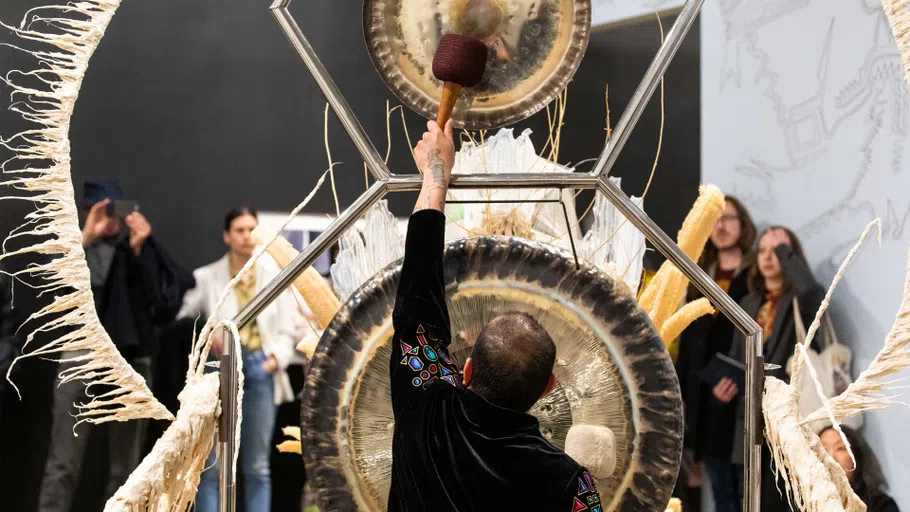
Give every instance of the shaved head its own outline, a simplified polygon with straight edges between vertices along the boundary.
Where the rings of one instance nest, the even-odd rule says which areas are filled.
[[[471,356],[473,372],[469,388],[495,405],[524,412],[530,409],[547,389],[555,361],[556,347],[547,331],[532,317],[525,313],[507,313],[492,319],[479,334]]]

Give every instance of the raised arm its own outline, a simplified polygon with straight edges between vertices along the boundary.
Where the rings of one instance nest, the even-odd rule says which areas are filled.
[[[452,364],[447,349],[451,338],[449,317],[446,305],[443,272],[443,259],[445,220],[443,212],[446,194],[454,160],[454,145],[450,123],[443,132],[434,122],[430,122],[426,133],[415,149],[415,160],[424,177],[423,184],[414,212],[409,221],[405,252],[393,315],[394,335],[390,368],[393,405],[397,409],[407,400],[414,397],[431,382],[442,379],[454,385],[460,385],[457,370]]]
[[[424,133],[422,139],[415,148],[415,161],[419,170],[423,175],[423,185],[414,209],[414,213],[424,210],[433,209],[444,213],[445,199],[452,169],[454,165],[455,152],[451,120],[447,123],[444,131],[433,121],[428,121],[428,131]]]

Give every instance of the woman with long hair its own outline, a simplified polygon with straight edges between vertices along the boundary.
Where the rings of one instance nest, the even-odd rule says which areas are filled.
[[[853,490],[856,494],[867,506],[867,512],[899,512],[898,506],[892,498],[886,494],[887,486],[879,461],[869,445],[858,432],[849,427],[842,425],[841,427],[851,447],[855,460],[855,466],[838,432],[829,426],[823,430],[819,435],[821,443],[830,456],[844,469]]]
[[[700,378],[705,367],[716,353],[728,354],[735,327],[722,313],[697,319],[680,336],[677,369],[684,401],[686,422],[684,466],[685,474],[680,477],[678,485],[684,509],[698,509],[698,490],[702,463],[711,479],[716,512],[729,512],[740,510],[742,498],[742,484],[736,480],[730,458],[733,441],[734,405],[721,403],[713,397],[712,388]],[[727,196],[724,211],[715,226],[698,263],[732,299],[738,302],[748,293],[747,279],[749,266],[754,259],[754,247],[757,231],[748,212],[736,197]],[[690,285],[689,300],[698,299],[702,294]],[[686,493],[686,488],[695,490]]]
[[[763,329],[763,355],[765,364],[778,366],[773,370],[766,370],[766,374],[788,382],[789,378],[785,371],[787,361],[794,353],[797,337],[795,317],[796,305],[805,326],[810,324],[824,297],[824,290],[814,279],[800,241],[792,231],[782,226],[774,226],[763,231],[759,239],[759,248],[756,263],[749,269],[748,280],[749,293],[740,301],[740,305]],[[744,459],[745,414],[741,391],[731,379],[724,378],[713,389],[714,398],[722,403],[735,404],[736,409],[733,448],[730,459],[741,478]],[[762,511],[789,510],[786,497],[782,497],[777,485],[777,477],[771,469],[769,452],[766,446],[763,450]],[[736,332],[733,336],[729,354],[734,359],[744,362],[746,339],[742,333]]]
[[[243,421],[239,449],[240,471],[243,475],[245,509],[249,511],[267,511],[271,510],[272,482],[270,458],[274,450],[272,440],[278,405],[294,401],[294,394],[286,369],[295,359],[295,345],[299,338],[296,326],[300,313],[292,290],[286,290],[253,321],[239,331],[244,378]],[[223,291],[253,257],[255,246],[252,231],[259,225],[256,209],[242,205],[228,211],[224,220],[222,236],[227,252],[215,262],[195,270],[196,287],[185,295],[180,317],[185,318],[207,317],[217,311],[218,320],[231,319],[278,275],[280,267],[265,254],[233,286],[233,292],[219,308]],[[220,465],[214,447],[200,480],[195,509],[200,512],[214,512],[219,509],[218,478]],[[215,357],[220,357],[224,341],[216,330],[211,350]]]

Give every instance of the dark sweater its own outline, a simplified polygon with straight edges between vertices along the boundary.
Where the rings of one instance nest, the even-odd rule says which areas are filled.
[[[702,379],[704,369],[717,353],[728,354],[736,328],[728,318],[721,313],[696,319],[680,336],[680,349],[677,367],[685,408],[686,431],[685,448],[693,450],[696,460],[711,458],[727,460],[732,452],[735,415],[735,404],[724,404],[713,397],[713,388]],[[738,303],[748,292],[746,269],[741,269],[734,274],[727,294]]]
[[[173,321],[181,305],[185,291],[195,286],[195,281],[191,273],[175,262],[157,241],[151,236],[146,240],[138,257],[133,253],[128,240],[128,231],[112,240],[101,241],[86,249],[86,259],[91,273],[92,287],[97,312],[103,326],[120,352],[127,360],[141,356],[155,357],[159,350],[157,332],[160,327]]]
[[[497,407],[463,386],[459,370],[453,363],[448,351],[451,338],[443,275],[444,215],[437,210],[425,210],[414,214],[410,219],[404,260],[393,317],[394,331],[390,371],[392,400],[395,422],[391,487],[388,507],[389,511],[471,511],[520,510],[601,512],[600,498],[588,473],[565,453],[548,443],[540,433],[538,421],[527,413]]]

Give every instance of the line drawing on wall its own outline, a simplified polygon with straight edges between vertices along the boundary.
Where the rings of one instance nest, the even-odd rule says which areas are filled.
[[[887,237],[899,238],[910,215],[910,201],[901,192],[903,165],[907,160],[908,96],[899,54],[881,6],[868,0],[855,4],[855,13],[832,15],[831,3],[817,1],[733,0],[719,3],[727,38],[723,65],[717,82],[721,92],[763,96],[766,115],[777,123],[779,146],[753,154],[732,167],[737,176],[733,191],[757,211],[779,211],[782,201],[793,201],[804,183],[824,184],[826,196],[837,198],[833,202],[808,202],[802,206],[805,214],[792,216],[797,233],[808,240],[823,240],[828,261],[840,261],[853,242],[853,237],[870,219],[881,216]],[[815,23],[827,22],[827,30],[806,31],[825,35],[822,41],[808,41],[796,49],[775,43],[775,34],[811,17]],[[851,169],[850,179],[825,180],[833,167]],[[844,57],[843,40],[851,41],[863,50]],[[799,52],[798,59],[807,65],[797,69],[787,63],[795,59],[781,52]],[[893,183],[892,194],[881,198],[882,184]],[[855,33],[858,21],[866,30]]]

